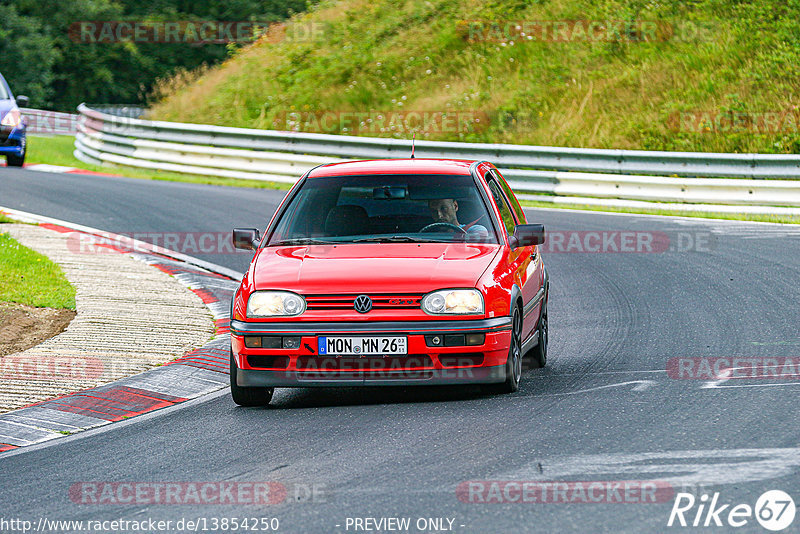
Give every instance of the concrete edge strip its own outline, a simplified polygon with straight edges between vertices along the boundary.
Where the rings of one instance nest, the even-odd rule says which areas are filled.
[[[23,165],[23,169],[39,172],[44,172],[64,174],[76,174],[111,177],[124,177],[120,175],[94,171],[72,167],[42,163],[27,163]],[[6,162],[0,162],[0,167],[7,167]]]
[[[216,327],[214,337],[204,345],[162,366],[106,384],[29,405],[0,415],[0,453],[51,440],[176,405],[221,390],[229,385],[229,302],[238,284],[238,274],[232,278],[219,271],[234,272],[219,265],[212,271],[160,252],[150,252],[119,250],[171,275],[201,298],[213,315]],[[54,219],[0,207],[0,211],[26,222],[38,222],[50,230],[64,233],[76,231],[85,233],[86,227]],[[89,228],[91,235],[114,235]]]

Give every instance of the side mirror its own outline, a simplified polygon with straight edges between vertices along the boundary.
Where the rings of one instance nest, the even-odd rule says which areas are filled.
[[[28,107],[29,103],[29,97],[22,95],[20,95],[16,97],[16,102],[17,106],[22,108],[24,107]]]
[[[510,237],[509,242],[512,249],[529,246],[543,244],[545,241],[545,229],[543,224],[528,224],[524,225],[517,225],[514,230],[514,235]]]
[[[260,235],[258,230],[254,228],[237,228],[233,230],[232,238],[234,247],[238,249],[249,250],[255,250],[260,242]]]

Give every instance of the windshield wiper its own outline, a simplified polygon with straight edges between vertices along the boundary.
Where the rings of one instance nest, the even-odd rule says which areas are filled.
[[[337,244],[341,242],[336,241],[332,241],[313,238],[296,238],[294,239],[289,239],[280,241],[276,243],[272,243],[272,245],[279,246],[297,245],[316,244]]]
[[[380,243],[384,242],[388,243],[395,242],[418,243],[430,243],[441,242],[441,241],[429,239],[400,235],[388,236],[378,237],[362,238],[351,241],[351,243],[358,243],[373,242]]]

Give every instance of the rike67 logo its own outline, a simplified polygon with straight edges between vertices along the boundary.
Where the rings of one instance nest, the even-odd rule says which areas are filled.
[[[793,523],[796,512],[796,506],[791,496],[781,490],[771,490],[762,494],[757,500],[754,507],[744,503],[733,505],[729,503],[723,504],[719,503],[720,492],[714,493],[710,500],[708,495],[704,494],[698,498],[689,493],[677,493],[668,521],[667,526],[718,527],[724,526],[738,528],[749,524],[753,518],[764,528],[771,531],[782,531],[786,529]]]

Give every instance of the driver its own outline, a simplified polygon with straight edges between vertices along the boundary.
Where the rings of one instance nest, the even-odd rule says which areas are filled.
[[[458,203],[455,199],[448,199],[433,199],[428,202],[428,206],[435,223],[442,223],[454,225],[464,230],[469,237],[475,239],[482,239],[488,237],[489,233],[485,226],[473,223],[469,224],[460,224],[457,217]]]

